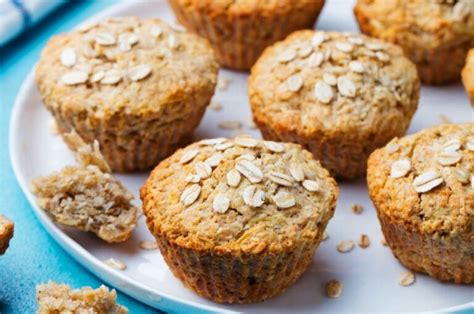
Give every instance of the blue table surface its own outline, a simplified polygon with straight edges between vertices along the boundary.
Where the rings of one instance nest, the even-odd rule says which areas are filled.
[[[17,182],[11,167],[8,146],[8,131],[10,118],[16,95],[23,81],[38,59],[42,48],[50,37],[55,34],[69,30],[83,20],[95,14],[116,2],[111,0],[98,0],[94,1],[71,1],[63,5],[39,23],[8,44],[0,48],[0,212],[15,221],[15,234],[5,255],[0,257],[0,313],[35,313],[36,309],[35,294],[35,285],[52,280],[68,284],[74,287],[88,286],[97,287],[104,283],[70,257],[46,232],[35,217]],[[118,299],[120,303],[129,308],[130,313],[156,313],[156,311],[118,291]]]

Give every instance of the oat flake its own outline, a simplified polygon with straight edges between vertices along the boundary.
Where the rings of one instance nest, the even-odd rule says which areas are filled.
[[[152,70],[151,66],[150,66],[146,64],[140,64],[142,65],[138,65],[131,68],[128,73],[129,78],[133,81],[139,81],[149,76]]]
[[[303,187],[307,190],[311,192],[315,192],[319,190],[319,183],[313,180],[304,180],[302,183]]]
[[[110,85],[116,84],[122,80],[122,75],[121,71],[115,69],[111,69],[111,70],[106,71],[104,76],[101,80],[100,82],[101,84]]]
[[[284,151],[284,145],[281,144],[277,142],[271,141],[264,141],[263,143],[265,147],[271,151],[276,153],[280,153]]]
[[[63,84],[68,85],[76,85],[84,83],[87,81],[88,77],[87,73],[86,73],[79,71],[72,71],[74,72],[69,72],[62,76],[61,81]]]
[[[241,160],[236,163],[235,167],[237,171],[238,171],[247,178],[250,182],[255,183],[261,182],[263,178],[263,174],[261,170],[255,165],[250,161],[246,160]]]
[[[140,241],[139,245],[140,247],[141,248],[145,250],[153,250],[158,249],[158,245],[157,245],[156,241]]]
[[[326,293],[329,298],[339,298],[342,293],[343,289],[343,285],[337,280],[331,280],[327,282],[325,287]]]
[[[105,32],[100,32],[102,33],[97,33],[94,38],[95,42],[100,45],[104,46],[108,46],[113,45],[116,43],[116,39],[115,38],[112,34]]]
[[[340,94],[347,97],[354,97],[356,93],[356,87],[352,80],[348,77],[346,76],[342,76],[337,79],[337,87]]]
[[[427,192],[441,184],[443,181],[443,179],[439,174],[432,170],[425,172],[414,179],[413,184],[415,191],[420,192],[418,193],[423,193]]]
[[[440,165],[444,166],[448,166],[453,165],[457,163],[461,160],[461,154],[455,151],[443,151],[438,153],[437,157],[437,161]]]
[[[367,235],[365,234],[361,234],[359,239],[358,244],[361,248],[366,248],[370,245],[370,241]]]
[[[323,81],[317,81],[316,85],[315,83],[314,94],[316,99],[323,103],[329,103],[333,98],[334,94],[332,89],[328,84]]]
[[[410,271],[406,271],[408,272],[404,272],[400,278],[399,283],[402,286],[408,286],[412,285],[415,281],[415,274]]]
[[[201,187],[197,184],[193,184],[185,189],[181,195],[180,200],[185,206],[188,206],[192,204],[197,200],[199,196],[201,191]]]
[[[344,241],[340,241],[336,246],[337,251],[338,251],[341,253],[345,253],[349,252],[354,248],[354,244],[352,240],[342,240]]]
[[[396,160],[392,165],[391,168],[390,176],[393,178],[400,178],[406,176],[411,169],[411,162],[407,159]]]
[[[303,85],[303,82],[302,77],[296,74],[289,77],[286,82],[287,85],[289,90],[293,92],[296,92],[300,90]]]
[[[106,260],[105,259],[104,263],[113,268],[119,270],[124,270],[127,268],[126,264],[119,260],[112,258],[110,258]]]
[[[290,173],[295,180],[295,181],[299,182],[303,181],[305,177],[304,172],[303,166],[299,163],[292,163],[289,169]]]
[[[274,201],[278,208],[284,209],[292,207],[296,204],[295,198],[289,193],[285,191],[279,191],[273,198]]]
[[[228,185],[232,187],[237,187],[239,184],[241,179],[241,175],[240,174],[237,170],[233,169],[229,171],[226,176],[227,182]]]
[[[244,203],[252,207],[259,207],[263,204],[265,199],[265,195],[263,191],[258,189],[256,186],[252,185],[244,189],[242,196],[243,196]]]
[[[275,183],[276,183],[283,186],[292,186],[294,182],[292,177],[283,173],[272,171],[271,171],[269,175],[268,174],[269,179]]]
[[[199,162],[195,164],[195,169],[197,174],[203,179],[205,179],[211,176],[212,172],[212,168],[210,166],[203,162]]]
[[[213,201],[213,210],[220,213],[225,213],[228,209],[230,205],[230,200],[223,194],[220,194],[216,195]]]
[[[74,49],[69,47],[64,49],[63,49],[60,56],[60,60],[63,65],[67,67],[71,67],[76,63],[77,57]]]
[[[189,162],[195,158],[199,153],[199,150],[197,149],[193,149],[186,151],[182,156],[179,161],[181,164],[185,164]]]

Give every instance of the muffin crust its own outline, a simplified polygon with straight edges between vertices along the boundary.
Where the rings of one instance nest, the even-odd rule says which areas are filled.
[[[328,32],[298,31],[267,49],[253,68],[249,80],[249,96],[254,120],[266,139],[296,142],[309,149],[320,162],[337,177],[353,178],[365,174],[367,158],[374,149],[387,143],[391,138],[404,134],[417,107],[420,86],[414,65],[403,56],[401,49],[396,46],[358,34]]]
[[[312,156],[297,145],[262,141],[246,137],[241,137],[234,140],[222,139],[205,140],[191,145],[163,161],[153,172],[141,190],[144,211],[149,229],[155,236],[166,261],[175,275],[199,294],[218,302],[233,303],[245,303],[261,301],[282,292],[302,274],[310,262],[328,221],[333,216],[338,190],[334,181]],[[286,268],[286,273],[277,273]],[[206,165],[210,165],[205,172]]]
[[[287,0],[252,1],[244,0],[225,0],[221,1],[207,0],[168,0],[179,20],[187,29],[208,39],[216,52],[220,64],[226,67],[242,70],[248,70],[255,62],[264,49],[275,42],[284,38],[292,32],[301,29],[312,28],[324,4],[324,0],[301,0],[297,1]]]
[[[358,0],[354,10],[357,19],[362,32],[375,37],[392,42],[401,46],[406,54],[417,66],[418,72],[422,82],[429,84],[443,84],[459,80],[461,71],[468,50],[474,46],[474,2],[469,0],[447,1],[403,0]]]
[[[395,139],[385,147],[374,152],[369,158],[367,178],[370,196],[375,205],[386,241],[399,261],[412,270],[424,272],[435,278],[463,283],[474,283],[474,233],[473,229],[474,213],[474,124],[469,124],[437,126],[400,139]],[[400,166],[404,160],[405,166]]]
[[[462,79],[464,86],[464,87],[469,98],[471,103],[471,106],[474,106],[474,48],[469,50],[469,52],[466,59],[466,63],[463,69],[462,74]]]
[[[44,50],[36,72],[36,79],[39,91],[45,105],[55,118],[61,133],[66,133],[74,129],[88,142],[98,139],[105,157],[114,171],[142,170],[155,166],[158,161],[172,153],[186,138],[198,124],[213,94],[216,82],[218,67],[213,51],[206,41],[155,19],[146,20],[132,17],[115,18],[68,33],[53,37],[48,43]]]

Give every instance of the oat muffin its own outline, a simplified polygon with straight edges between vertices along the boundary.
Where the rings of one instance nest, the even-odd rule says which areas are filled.
[[[36,73],[36,79],[40,95],[45,105],[55,118],[60,132],[66,133],[74,129],[88,142],[98,139],[105,158],[114,171],[129,171],[142,170],[153,167],[162,159],[174,152],[199,123],[214,92],[217,77],[218,65],[212,49],[205,40],[176,28],[171,27],[157,19],[126,18],[115,18],[68,33],[53,37],[43,51]]]
[[[396,138],[385,147],[375,151],[369,158],[367,178],[370,196],[376,208],[383,232],[387,243],[401,263],[412,270],[423,272],[437,279],[459,283],[474,283],[474,123],[464,124],[440,125],[400,139]]]
[[[238,137],[233,140],[221,138],[200,141],[180,150],[157,166],[141,190],[141,196],[148,227],[156,239],[163,256],[172,271],[184,284],[200,295],[220,303],[251,303],[265,300],[282,292],[298,279],[310,264],[315,250],[320,242],[329,219],[333,216],[338,192],[337,184],[312,156],[298,145],[257,140],[249,137]]]
[[[361,31],[367,34],[399,45],[403,48],[406,55],[416,64],[421,81],[428,84],[443,84],[459,80],[461,70],[463,66],[467,51],[474,46],[474,1],[470,0],[435,1],[419,0],[358,0],[354,9]]]
[[[216,52],[220,65],[227,67],[242,70],[248,70],[255,62],[264,49],[275,42],[284,38],[292,32],[301,29],[312,28],[324,4],[324,0],[223,0],[219,1],[211,0],[168,0],[179,21],[191,31],[208,39]]]
[[[128,314],[128,309],[121,305],[117,304],[116,290],[110,290],[103,285],[94,290],[90,287],[86,287],[79,289],[71,290],[69,286],[64,284],[58,284],[51,281],[46,284],[37,285],[36,297],[38,306],[37,313],[40,314],[72,313],[116,314]]]
[[[318,32],[304,30],[292,34],[284,40],[266,49],[251,71],[248,89],[253,118],[265,139],[299,143],[312,152],[316,159],[320,160],[323,166],[340,178],[353,178],[363,175],[366,170],[366,160],[373,150],[384,145],[395,136],[403,136],[417,107],[420,86],[415,67],[403,54],[401,49],[394,45],[358,34],[329,32]]]
[[[462,71],[462,80],[467,94],[470,100],[472,106],[474,106],[474,49],[471,49],[468,54],[466,59],[466,63],[465,66]]]
[[[79,165],[65,167],[61,170],[42,177],[37,178],[32,181],[32,191],[37,197],[38,204],[56,223],[76,228],[83,231],[95,233],[101,239],[109,243],[123,242],[127,240],[136,226],[139,211],[132,203],[133,195],[110,173],[110,169],[100,153],[98,141],[94,141],[93,145],[86,145],[76,133],[64,134],[65,140],[74,151]]]
[[[0,255],[3,255],[7,249],[9,245],[9,242],[13,236],[14,232],[14,224],[9,219],[2,215],[0,215]]]

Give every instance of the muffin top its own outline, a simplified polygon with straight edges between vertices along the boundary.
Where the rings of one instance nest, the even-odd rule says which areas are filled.
[[[358,34],[304,30],[296,32],[265,50],[263,54],[252,69],[249,81],[249,94],[253,111],[257,119],[264,119],[275,128],[296,132],[304,136],[309,136],[319,131],[368,132],[390,121],[400,121],[412,116],[417,106],[419,83],[415,66],[404,56],[400,48],[392,44]]]
[[[383,148],[374,152],[369,159],[368,166],[368,178],[369,192],[381,214],[421,232],[431,234],[456,236],[461,235],[466,236],[467,240],[474,241],[474,234],[472,226],[474,218],[474,123],[464,124],[440,125],[400,139],[396,138]]]
[[[205,250],[212,249],[218,252],[248,252],[259,253],[264,251],[275,252],[288,250],[301,243],[314,241],[322,232],[327,222],[332,216],[335,208],[338,190],[335,182],[308,151],[302,149],[299,145],[257,140],[249,137],[238,137],[233,140],[221,138],[200,141],[180,150],[157,166],[141,190],[141,195],[144,210],[151,232],[179,245],[196,250]]]
[[[355,8],[356,14],[361,14],[369,19],[368,26],[371,32],[375,33],[382,38],[389,38],[396,37],[400,39],[400,43],[407,41],[421,47],[432,49],[457,40],[461,37],[467,37],[474,42],[474,2],[471,0],[459,0],[455,1],[441,0],[437,1],[417,0],[358,0],[357,4]]]
[[[216,82],[218,67],[213,51],[205,40],[184,31],[181,27],[169,25],[157,19],[141,19],[133,17],[112,18],[97,24],[92,24],[71,32],[53,37],[43,51],[36,73],[40,93],[48,107],[60,106],[62,111],[84,112],[99,119],[110,118],[118,114],[139,116],[143,119],[153,120],[159,114],[172,110],[175,103],[181,100],[183,94],[193,94],[196,90],[208,88],[213,90]]]
[[[309,5],[314,5],[318,3],[324,2],[324,0],[301,0],[297,1],[291,0],[265,0],[263,1],[235,0],[174,0],[182,6],[204,11],[215,14],[238,15],[240,16],[255,13],[271,13],[273,14],[282,13],[299,8],[303,8]]]

